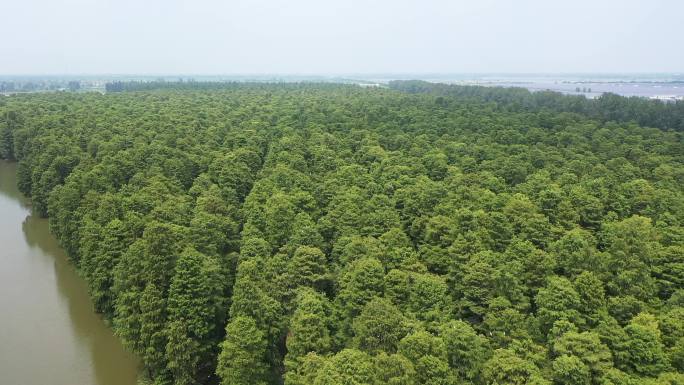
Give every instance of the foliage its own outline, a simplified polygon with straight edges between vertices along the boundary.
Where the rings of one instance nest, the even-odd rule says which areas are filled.
[[[31,198],[36,214],[49,216],[51,228],[86,281],[96,310],[108,320],[127,347],[141,357],[147,381],[162,384],[397,384],[668,384],[680,382],[684,363],[684,157],[682,105],[605,95],[594,101],[544,92],[403,82],[375,88],[335,84],[199,83],[111,83],[108,93],[35,93],[0,98],[0,157],[17,161],[19,189]]]

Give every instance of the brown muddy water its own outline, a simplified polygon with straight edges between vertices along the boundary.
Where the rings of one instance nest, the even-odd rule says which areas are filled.
[[[139,363],[134,356],[126,351],[110,329],[94,311],[87,293],[87,285],[69,263],[63,251],[49,230],[47,220],[33,216],[26,200],[16,188],[16,164],[0,161],[0,385],[135,385]]]

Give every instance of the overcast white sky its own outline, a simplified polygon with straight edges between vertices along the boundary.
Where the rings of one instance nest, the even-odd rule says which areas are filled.
[[[684,0],[451,0],[343,0],[339,1],[301,0],[0,0],[0,74],[337,74],[370,73],[552,72],[684,72]]]

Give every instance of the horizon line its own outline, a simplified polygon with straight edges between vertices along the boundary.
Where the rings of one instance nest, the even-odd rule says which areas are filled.
[[[596,71],[584,71],[568,72],[564,71],[554,72],[509,72],[505,71],[497,72],[479,72],[475,71],[453,72],[424,72],[419,71],[415,72],[323,72],[319,73],[274,72],[259,72],[251,73],[247,72],[225,73],[185,73],[181,72],[175,73],[171,72],[149,73],[110,73],[106,72],[66,73],[0,73],[0,77],[11,77],[62,76],[66,77],[71,76],[110,76],[119,77],[128,76],[187,77],[193,76],[204,77],[254,77],[281,76],[304,77],[337,77],[360,76],[405,76],[409,75],[430,76],[451,76],[476,75],[480,76],[487,75],[511,75],[515,76],[536,75],[548,76],[553,75],[673,75],[684,76],[684,71],[618,71],[614,72]]]

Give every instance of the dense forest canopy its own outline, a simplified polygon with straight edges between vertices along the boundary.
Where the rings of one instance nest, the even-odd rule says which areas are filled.
[[[143,382],[158,384],[285,384],[289,385],[368,384],[537,384],[681,384],[684,379],[684,179],[681,104],[667,105],[609,96],[595,102],[554,94],[403,82],[384,89],[330,84],[225,84],[221,87],[173,85],[132,92],[31,94],[0,98],[0,157],[18,161],[19,188],[32,199],[35,212],[49,217],[51,228],[88,284],[95,308],[109,320],[116,333],[145,363]]]

